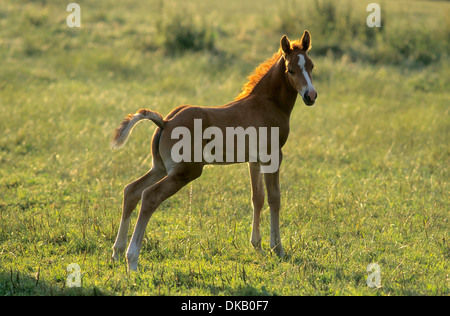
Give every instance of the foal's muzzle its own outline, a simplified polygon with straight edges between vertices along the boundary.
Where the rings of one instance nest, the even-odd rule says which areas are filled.
[[[311,106],[315,103],[315,99],[316,101],[318,95],[316,91],[314,90],[310,91],[306,91],[302,97],[304,102],[307,106]]]

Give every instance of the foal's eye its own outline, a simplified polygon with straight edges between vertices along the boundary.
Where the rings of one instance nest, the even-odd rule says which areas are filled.
[[[288,68],[288,73],[290,74],[294,74],[294,70],[293,72],[292,70]]]

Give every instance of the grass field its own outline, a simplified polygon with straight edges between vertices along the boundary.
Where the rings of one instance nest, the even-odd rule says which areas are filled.
[[[249,1],[137,1],[77,1],[81,8],[81,28],[67,27],[66,1],[0,1],[0,295],[449,295],[449,145],[450,64],[449,60],[450,2],[441,1],[381,1],[382,28],[370,29],[366,24],[368,1]],[[263,256],[255,252],[250,243],[252,209],[247,165],[205,168],[202,177],[162,204],[147,227],[137,273],[127,273],[125,259],[113,263],[110,258],[120,219],[123,187],[150,169],[150,137],[156,126],[147,122],[136,127],[127,145],[121,151],[112,151],[109,146],[112,134],[124,116],[144,106],[165,114],[179,104],[221,105],[235,98],[253,68],[277,51],[281,36],[286,33],[291,39],[299,38],[306,28],[312,33],[311,57],[316,65],[313,81],[319,97],[314,107],[306,107],[299,99],[292,115],[290,137],[283,150],[284,158],[281,170],[281,234],[287,257],[280,259],[269,252],[269,208],[265,207],[262,216]],[[375,262],[380,266],[381,288],[367,287],[368,265]],[[67,287],[69,263],[80,265],[81,287]]]

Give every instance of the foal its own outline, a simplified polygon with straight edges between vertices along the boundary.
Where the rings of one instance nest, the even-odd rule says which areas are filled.
[[[234,101],[220,107],[203,107],[183,105],[176,108],[164,118],[159,113],[146,109],[141,109],[133,115],[128,115],[117,129],[112,144],[112,148],[119,148],[125,143],[132,129],[140,120],[149,119],[158,126],[152,138],[152,167],[150,171],[124,188],[123,212],[119,229],[113,248],[113,258],[117,259],[125,251],[131,214],[142,198],[141,207],[133,235],[126,254],[129,270],[136,271],[142,241],[149,219],[160,204],[187,184],[200,176],[205,165],[210,164],[223,164],[237,162],[249,162],[252,193],[253,215],[251,242],[256,249],[261,250],[260,215],[264,202],[264,192],[263,177],[266,186],[270,211],[270,246],[279,257],[284,255],[279,228],[280,195],[279,176],[279,168],[282,158],[281,149],[287,140],[289,132],[289,118],[299,93],[307,106],[314,105],[317,94],[313,86],[311,76],[313,64],[307,54],[311,46],[311,37],[309,32],[305,31],[300,41],[290,42],[286,36],[282,36],[280,49],[272,57],[255,69],[248,82]],[[231,161],[223,159],[226,151],[220,146],[215,147],[215,160],[203,158],[195,160],[174,158],[174,146],[179,142],[174,129],[178,127],[196,134],[195,120],[202,123],[200,133],[210,128],[224,135],[231,127],[249,130],[253,128],[266,128],[275,129],[279,133],[267,135],[266,143],[259,139],[259,145],[272,152],[276,149],[279,154],[275,171],[263,171],[268,162],[262,160],[260,155],[251,152],[250,145],[246,142],[244,159]],[[203,139],[200,148],[188,147],[188,154],[198,157],[199,151],[214,140]],[[227,142],[226,152],[233,150]],[[272,149],[274,140],[277,147]]]

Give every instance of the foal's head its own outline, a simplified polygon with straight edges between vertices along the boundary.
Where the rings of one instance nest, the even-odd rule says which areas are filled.
[[[314,65],[308,56],[307,53],[311,46],[311,37],[309,32],[305,31],[300,42],[296,41],[291,43],[285,35],[281,40],[281,47],[286,65],[286,75],[293,88],[297,90],[302,97],[305,104],[309,106],[313,105],[317,97],[317,93],[313,87],[311,74],[314,67]]]

